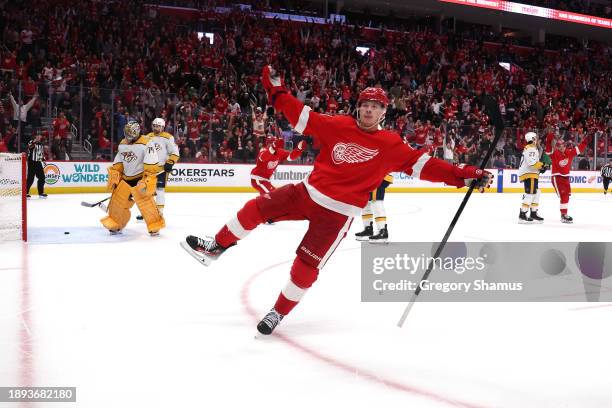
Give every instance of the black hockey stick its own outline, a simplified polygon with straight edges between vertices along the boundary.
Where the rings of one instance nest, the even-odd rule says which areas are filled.
[[[445,234],[437,248],[434,255],[430,260],[426,271],[422,277],[418,285],[404,311],[397,325],[401,328],[421,291],[421,282],[427,279],[433,270],[434,260],[439,257],[446,244],[468,201],[471,196],[476,185],[477,181],[473,180]],[[484,170],[504,130],[504,125],[500,110],[496,100],[488,94],[483,97],[483,102],[488,113],[492,124],[495,126],[495,137],[482,162],[480,168]]]
[[[82,206],[91,208],[93,207],[100,206],[106,201],[110,199],[111,198],[110,196],[98,202],[92,203],[87,202],[83,201],[81,203]]]

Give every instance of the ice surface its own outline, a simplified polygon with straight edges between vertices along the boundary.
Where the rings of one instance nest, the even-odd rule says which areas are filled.
[[[4,406],[97,407],[311,407],[315,406],[384,407],[612,407],[612,352],[610,346],[612,304],[543,303],[485,304],[417,303],[403,329],[395,327],[405,304],[360,303],[359,244],[351,238],[362,226],[359,219],[323,271],[318,281],[294,312],[284,319],[274,336],[254,339],[256,322],[272,305],[286,281],[296,248],[306,229],[306,222],[287,222],[261,226],[209,268],[201,266],[178,246],[186,234],[214,234],[253,194],[167,194],[166,225],[160,237],[149,238],[144,224],[131,221],[122,235],[110,236],[99,223],[103,211],[79,206],[80,200],[94,201],[104,195],[51,195],[47,200],[29,199],[29,243],[0,243],[0,386],[77,386],[77,404],[0,404]],[[557,196],[544,193],[540,206],[545,225],[517,225],[520,194],[474,195],[450,239],[457,241],[608,241],[612,235],[612,198],[591,194],[574,194],[569,207],[576,224],[560,224]],[[392,241],[439,241],[461,200],[462,194],[387,194],[386,204]]]

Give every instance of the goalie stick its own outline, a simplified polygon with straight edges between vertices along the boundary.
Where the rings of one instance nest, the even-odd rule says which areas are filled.
[[[111,198],[110,196],[100,201],[93,203],[91,203],[83,201],[81,203],[82,206],[90,208],[93,207],[99,206],[102,208],[104,202],[105,202]],[[105,205],[104,207],[106,207]]]
[[[426,271],[421,278],[419,283],[404,311],[397,325],[401,328],[421,291],[421,282],[427,279],[433,270],[434,260],[439,257],[446,244],[468,201],[472,194],[476,184],[476,180],[473,180],[445,234],[442,240],[438,246],[432,259],[430,260]],[[489,95],[483,95],[483,103],[492,123],[495,127],[495,136],[479,168],[484,170],[504,130],[504,125],[500,110],[496,100]]]

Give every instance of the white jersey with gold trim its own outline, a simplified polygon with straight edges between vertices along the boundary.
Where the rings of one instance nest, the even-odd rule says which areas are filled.
[[[158,155],[158,163],[162,168],[166,162],[170,159],[174,163],[178,162],[179,154],[179,150],[176,144],[173,136],[167,132],[160,132],[159,134],[155,134],[153,131],[146,135],[151,141],[154,145]]]
[[[519,178],[521,181],[527,178],[539,178],[539,170],[542,166],[537,164],[541,162],[539,161],[540,153],[536,145],[530,144],[524,148],[518,172]]]
[[[113,164],[122,164],[123,168],[123,174],[125,179],[133,179],[142,176],[145,166],[157,166],[159,161],[155,147],[148,137],[142,136],[132,144],[123,139],[118,147],[118,151]]]

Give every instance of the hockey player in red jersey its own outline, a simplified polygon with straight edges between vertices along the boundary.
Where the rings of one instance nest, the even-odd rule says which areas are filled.
[[[251,172],[251,185],[262,195],[275,190],[275,187],[271,184],[270,179],[279,164],[286,160],[293,161],[299,158],[304,150],[305,142],[300,140],[297,147],[290,152],[282,148],[283,142],[281,139],[275,139],[270,137],[266,147],[262,148],[257,156],[256,165]]]
[[[208,265],[264,221],[282,216],[286,219],[309,221],[308,230],[298,246],[289,279],[271,310],[257,325],[258,332],[266,335],[271,333],[283,318],[294,308],[317,279],[319,273],[347,233],[354,217],[359,216],[368,199],[370,193],[389,172],[401,171],[424,180],[462,187],[476,180],[476,188],[482,191],[491,183],[492,174],[473,166],[455,166],[416,150],[403,143],[396,132],[381,129],[388,103],[386,93],[380,88],[365,88],[358,97],[357,118],[345,115],[331,116],[316,113],[290,94],[283,82],[268,65],[262,71],[262,84],[273,107],[284,115],[297,132],[314,137],[320,144],[320,151],[309,176],[303,183],[286,185],[247,202],[241,210],[218,231],[215,237],[203,238],[188,236],[181,246],[202,264]]]
[[[560,200],[561,223],[573,223],[573,218],[567,214],[569,201],[571,193],[571,188],[569,176],[573,159],[578,154],[584,151],[590,140],[590,136],[585,137],[582,141],[579,146],[575,147],[567,148],[563,141],[559,140],[554,148],[553,143],[554,134],[552,132],[548,134],[546,141],[545,152],[550,158],[552,162],[552,183]]]

